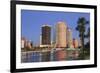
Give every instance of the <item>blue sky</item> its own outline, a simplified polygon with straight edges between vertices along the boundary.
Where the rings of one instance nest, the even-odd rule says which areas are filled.
[[[79,39],[78,35],[79,35],[78,31],[75,30],[76,25],[77,27],[77,22],[79,17],[85,17],[86,19],[86,20],[90,21],[90,14],[88,13],[84,13],[80,12],[82,13],[76,12],[78,13],[74,12],[62,12],[48,11],[43,11],[29,10],[21,10],[21,33],[22,37],[24,37],[29,40],[31,40],[33,43],[38,44],[39,44],[41,31],[41,27],[42,25],[47,24],[51,26],[52,28],[52,32],[55,30],[53,29],[57,23],[57,22],[62,21],[64,21],[68,27],[72,29],[72,32],[73,38]],[[53,38],[53,32],[51,37]],[[88,24],[87,28],[89,26]]]

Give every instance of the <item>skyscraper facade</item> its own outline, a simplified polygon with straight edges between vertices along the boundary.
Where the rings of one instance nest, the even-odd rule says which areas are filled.
[[[67,43],[68,41],[67,47],[72,48],[73,48],[73,42],[72,35],[72,31],[69,27],[67,30]]]
[[[65,23],[66,22],[58,22],[56,25],[56,47],[66,47],[67,45],[67,36],[66,38],[67,27]]]
[[[41,41],[41,45],[51,45],[51,27],[48,25],[43,25],[42,28]]]

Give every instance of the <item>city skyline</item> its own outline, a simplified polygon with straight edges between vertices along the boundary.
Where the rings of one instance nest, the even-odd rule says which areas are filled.
[[[22,32],[21,30],[21,36],[27,38],[27,39],[32,41],[32,42],[36,44],[40,44],[40,40],[41,30],[42,25],[47,24],[51,26],[52,28],[51,27],[51,32],[54,32],[54,28],[57,23],[57,22],[62,21],[66,23],[68,27],[72,29],[72,34],[73,38],[79,39],[79,34],[75,29],[77,25],[77,22],[79,17],[83,17],[87,19],[86,20],[90,21],[90,14],[88,13],[82,13],[76,12],[78,13],[74,12],[62,12],[48,11],[42,11],[28,10],[21,10],[21,24],[22,24],[21,26],[22,30],[21,28]],[[53,39],[53,33],[51,33],[52,37],[51,35],[51,42]],[[86,26],[89,27],[89,26],[90,25]]]

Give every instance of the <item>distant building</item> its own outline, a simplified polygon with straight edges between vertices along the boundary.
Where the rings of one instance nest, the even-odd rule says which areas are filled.
[[[67,47],[72,48],[73,48],[73,42],[72,35],[72,31],[69,27],[67,30],[67,43],[68,41]]]
[[[32,49],[32,42],[31,41],[27,41],[27,47],[28,49]]]
[[[56,25],[56,47],[66,47],[67,43],[67,42],[66,39],[67,41],[66,35],[67,29],[66,31],[67,27],[65,23],[66,22],[58,22]]]
[[[23,36],[21,39],[21,48],[25,48],[25,44],[26,40]]]
[[[41,43],[40,47],[47,47],[51,45],[51,26],[47,25],[43,25],[42,28],[42,33],[40,37],[41,39],[40,38]]]
[[[32,42],[27,40],[26,38],[22,37],[21,40],[21,46],[22,50],[32,49]]]
[[[74,48],[78,48],[79,47],[79,43],[77,39],[73,39],[73,44]]]

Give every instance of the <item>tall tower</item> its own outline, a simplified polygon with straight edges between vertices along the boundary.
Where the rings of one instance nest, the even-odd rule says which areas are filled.
[[[67,30],[67,36],[68,46],[69,48],[73,48],[73,42],[72,35],[72,31],[69,27]]]
[[[25,48],[26,39],[23,37],[21,37],[21,48]]]
[[[66,47],[67,43],[67,36],[66,38],[67,27],[65,23],[66,22],[58,22],[56,25],[56,47]]]
[[[41,45],[42,45],[46,46],[51,45],[51,27],[48,25],[43,25],[42,28],[41,41]]]

